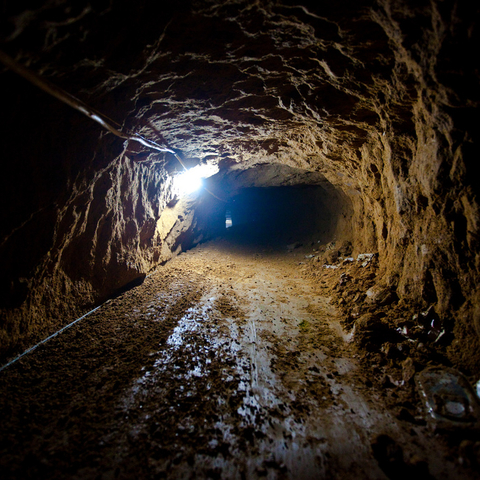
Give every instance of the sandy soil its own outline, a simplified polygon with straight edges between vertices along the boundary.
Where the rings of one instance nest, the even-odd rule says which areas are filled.
[[[147,277],[142,285],[103,305],[100,309],[0,373],[0,406],[2,417],[0,432],[0,468],[2,479],[225,478],[403,478],[407,475],[420,475],[424,478],[477,478],[475,460],[461,452],[466,440],[473,449],[475,438],[435,431],[426,423],[414,389],[412,377],[397,383],[396,379],[405,373],[405,359],[383,361],[373,339],[348,330],[348,315],[340,309],[342,296],[332,297],[339,273],[326,269],[323,279],[309,267],[306,248],[283,249],[255,248],[220,239],[188,251]],[[355,274],[365,288],[375,275],[375,261]]]

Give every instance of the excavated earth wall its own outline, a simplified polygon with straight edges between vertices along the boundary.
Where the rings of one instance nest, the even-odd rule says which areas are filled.
[[[177,151],[189,167],[201,163],[217,164],[221,172],[208,183],[217,196],[229,196],[224,180],[240,177],[241,171],[256,172],[256,186],[270,186],[264,165],[280,169],[276,186],[292,184],[292,170],[318,176],[312,183],[325,185],[342,206],[336,239],[352,241],[355,252],[379,252],[380,270],[376,288],[394,290],[401,301],[425,308],[432,305],[454,331],[453,351],[480,332],[478,185],[473,171],[478,154],[479,61],[474,46],[478,40],[478,9],[474,2],[397,0],[321,2],[203,0],[159,7],[158,2],[139,1],[132,5],[58,1],[41,5],[6,4],[1,27],[1,49],[17,61],[133,131]],[[6,69],[1,72],[3,170],[2,181],[0,349],[7,357],[91,307],[206,235],[205,214],[195,213],[195,202],[175,202],[171,175],[181,169],[174,157],[119,139]]]

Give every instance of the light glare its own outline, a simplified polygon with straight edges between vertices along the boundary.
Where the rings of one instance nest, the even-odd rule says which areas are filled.
[[[190,194],[196,191],[201,188],[202,184],[202,177],[196,172],[193,169],[176,176],[175,181],[175,187],[178,192],[181,196]]]
[[[218,166],[214,165],[198,165],[176,176],[174,180],[174,188],[179,196],[183,196],[191,194],[200,189],[203,184],[203,179],[211,176],[218,172]]]

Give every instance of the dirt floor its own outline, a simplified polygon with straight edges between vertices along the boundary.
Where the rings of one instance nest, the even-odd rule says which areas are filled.
[[[445,364],[442,355],[428,345],[412,325],[387,326],[385,308],[395,312],[399,308],[386,292],[374,311],[354,307],[366,303],[367,291],[375,276],[375,256],[353,261],[334,258],[336,268],[322,267],[330,246],[292,244],[281,249],[254,246],[225,239],[204,244],[181,255],[149,276],[142,285],[113,300],[0,373],[0,478],[5,479],[57,479],[258,478],[399,479],[409,475],[441,479],[478,478],[479,436],[470,429],[439,429],[430,423],[414,383],[414,373],[433,363]],[[425,331],[433,343],[440,333]]]

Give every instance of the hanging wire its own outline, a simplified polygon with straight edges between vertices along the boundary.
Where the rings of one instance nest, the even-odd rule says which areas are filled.
[[[139,142],[147,147],[162,152],[172,153],[186,170],[185,166],[175,151],[167,147],[162,146],[151,140],[146,139],[137,133],[130,134],[122,132],[110,123],[116,123],[104,115],[96,111],[85,103],[26,68],[20,65],[9,56],[0,50],[0,61],[10,69],[47,93],[82,113],[115,135],[123,139]]]
[[[173,149],[163,146],[136,133],[125,133],[111,124],[119,125],[118,123],[97,111],[72,95],[19,64],[9,56],[0,50],[0,61],[7,67],[34,85],[66,104],[82,113],[92,120],[98,123],[104,128],[116,136],[126,140],[135,141],[147,147],[160,152],[172,153],[185,171],[189,171],[179,156]],[[226,203],[226,201],[220,198],[205,187],[205,189],[208,193],[219,200]]]
[[[129,134],[121,131],[112,125],[113,123],[119,126],[118,123],[97,111],[67,92],[14,61],[12,58],[0,50],[0,61],[7,67],[34,85],[85,115],[118,137],[124,139],[138,142],[149,148],[174,155],[185,171],[189,171],[177,153],[173,150],[167,147],[162,146],[151,140],[146,139],[137,133]],[[0,367],[0,372],[43,344],[55,337],[100,308],[99,306],[82,316],[27,350],[6,364]],[[220,198],[206,188],[205,189],[208,193],[219,200],[226,203],[226,201]]]

